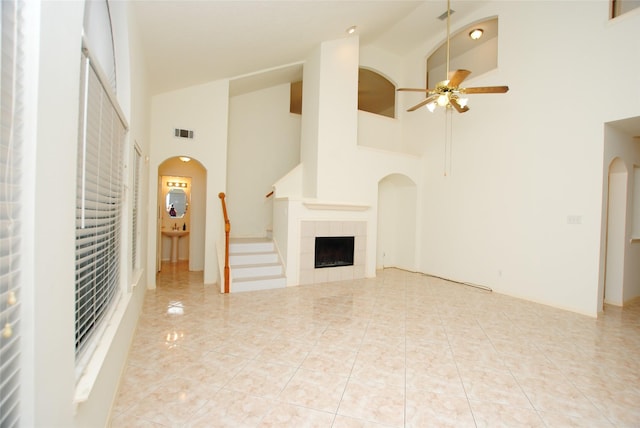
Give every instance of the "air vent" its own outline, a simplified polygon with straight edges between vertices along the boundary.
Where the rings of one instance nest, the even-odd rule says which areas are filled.
[[[194,138],[194,132],[193,130],[181,129],[175,128],[174,131],[174,136],[176,137],[192,139]]]
[[[439,16],[438,17],[439,20],[443,21],[447,19],[447,11],[444,12],[444,13]],[[455,12],[455,10],[451,9],[450,11],[450,15],[453,15]]]

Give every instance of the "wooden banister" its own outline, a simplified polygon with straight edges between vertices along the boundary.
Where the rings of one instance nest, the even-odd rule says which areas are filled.
[[[273,189],[272,191],[270,191],[267,195],[266,193],[265,198],[267,198],[271,197],[274,193]]]
[[[221,200],[222,207],[225,225],[225,253],[224,276],[224,293],[229,293],[229,242],[230,226],[230,222],[228,217],[225,199],[225,192],[220,192],[218,196]]]

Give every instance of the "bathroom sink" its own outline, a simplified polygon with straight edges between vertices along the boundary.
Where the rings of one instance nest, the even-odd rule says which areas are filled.
[[[178,241],[180,237],[187,235],[190,231],[178,230],[162,230],[162,234],[171,238],[171,262],[178,262]]]
[[[180,237],[188,234],[189,232],[190,231],[178,230],[162,230],[162,234],[163,234],[170,237]]]

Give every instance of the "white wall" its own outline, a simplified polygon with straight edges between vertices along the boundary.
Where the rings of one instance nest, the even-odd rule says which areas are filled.
[[[273,198],[264,197],[272,190],[273,184],[300,162],[300,131],[301,115],[289,113],[290,84],[286,83],[258,91],[232,97],[229,106],[229,136],[227,166],[227,203],[232,237],[264,237],[272,226],[273,208]]]
[[[318,118],[318,131],[317,142],[318,146],[317,163],[317,197],[322,200],[354,201],[354,195],[358,195],[357,188],[362,184],[354,169],[355,151],[357,147],[357,104],[359,53],[359,41],[358,36],[324,42],[321,46],[321,60],[319,65],[320,91]]]
[[[607,2],[494,2],[476,12],[469,22],[497,14],[500,20],[499,69],[465,81],[468,86],[508,84],[511,89],[506,95],[471,95],[469,113],[452,115],[452,135],[448,140],[444,134],[445,116],[442,110],[430,115],[427,111],[401,114],[408,145],[424,145],[422,196],[421,270],[438,276],[490,286],[496,291],[592,315],[597,314],[601,219],[603,123],[612,115],[617,118],[637,115],[640,110],[638,97],[628,97],[619,103],[598,103],[584,87],[607,87],[606,80],[613,76],[626,85],[637,81],[633,74],[638,68],[638,44],[632,26],[638,24],[639,15],[617,23],[607,22]],[[406,58],[407,78],[402,87],[422,84],[424,73],[423,58],[435,41],[427,42]],[[581,224],[567,224],[568,216],[580,216]],[[574,70],[569,83],[562,77],[567,70]],[[538,22],[545,22],[545,32],[538,31]],[[586,34],[579,28],[590,28]]]
[[[302,170],[303,176],[301,185],[303,196],[312,198],[317,196],[318,156],[319,112],[320,86],[320,78],[321,48],[319,47],[309,55],[304,64],[303,75],[302,113],[301,122],[301,140],[300,157],[301,163],[305,166]]]
[[[39,8],[40,22],[32,22],[28,33],[37,39],[37,47],[30,57],[36,64],[37,70],[30,86],[37,94],[37,117],[30,121],[37,130],[35,145],[30,149],[35,156],[34,181],[34,214],[27,227],[33,231],[29,245],[32,250],[24,259],[25,278],[32,278],[32,283],[24,285],[27,289],[23,324],[25,328],[21,414],[23,426],[105,426],[135,328],[145,290],[144,276],[128,268],[123,271],[122,293],[117,308],[86,372],[76,385],[74,348],[75,256],[75,219],[73,215],[52,215],[52,207],[74,207],[76,194],[76,171],[80,76],[80,55],[84,2],[34,2],[29,6]],[[133,141],[137,141],[144,154],[148,153],[148,107],[144,77],[145,72],[135,33],[129,33],[128,6],[125,2],[112,6],[119,82],[118,100],[130,124],[125,161],[129,167]],[[123,251],[128,251],[131,239],[124,237]],[[127,217],[122,224],[127,235],[130,225]],[[146,245],[140,247],[140,256],[146,259]],[[131,213],[131,204],[128,198],[125,203],[126,213]],[[143,190],[141,197],[143,208],[148,194]],[[146,232],[142,232],[142,242],[146,242]]]
[[[157,230],[156,208],[159,202],[157,195],[157,179],[159,165],[167,159],[183,155],[198,161],[206,169],[206,208],[205,229],[203,237],[204,249],[204,284],[213,284],[219,280],[219,272],[215,255],[216,243],[223,232],[222,225],[222,212],[217,194],[226,190],[226,169],[228,106],[228,80],[222,80],[153,96],[151,103],[151,146],[149,166],[151,177],[149,183],[150,207],[154,207],[148,214],[148,248],[157,248]],[[155,288],[155,279],[156,253],[149,252],[147,261],[148,265],[148,287]],[[194,130],[194,139],[185,139],[174,137],[174,128]],[[201,257],[200,249],[191,245],[192,257]]]
[[[358,145],[376,149],[400,152],[404,152],[405,148],[398,143],[402,141],[401,134],[402,129],[401,124],[397,119],[358,110]]]
[[[34,349],[33,367],[24,368],[33,372],[33,384],[21,384],[27,393],[25,408],[32,407],[33,414],[24,414],[25,418],[36,426],[73,426],[73,402],[75,391],[74,320],[75,256],[75,219],[73,215],[51,217],[51,207],[60,206],[75,207],[75,186],[78,114],[80,55],[80,38],[83,16],[83,2],[42,2],[41,6],[39,75],[38,79],[38,135],[36,145],[36,182],[34,232],[34,256],[32,268],[34,272],[34,318],[28,321],[33,327],[33,336],[30,341]]]

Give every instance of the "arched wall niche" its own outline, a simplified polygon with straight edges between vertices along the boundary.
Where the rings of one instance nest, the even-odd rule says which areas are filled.
[[[616,157],[610,162],[609,167],[609,174],[622,173],[628,173],[627,167],[624,162],[620,157]]]
[[[626,232],[626,222],[628,175],[627,167],[621,158],[617,157],[609,163],[608,178],[608,186],[607,209],[605,274],[603,303],[622,306],[623,302],[624,274],[624,263],[626,248],[625,240]]]
[[[417,186],[413,180],[403,174],[393,173],[382,178],[378,183],[378,208],[377,231],[376,262],[376,268],[394,267],[412,271],[416,269]]]

